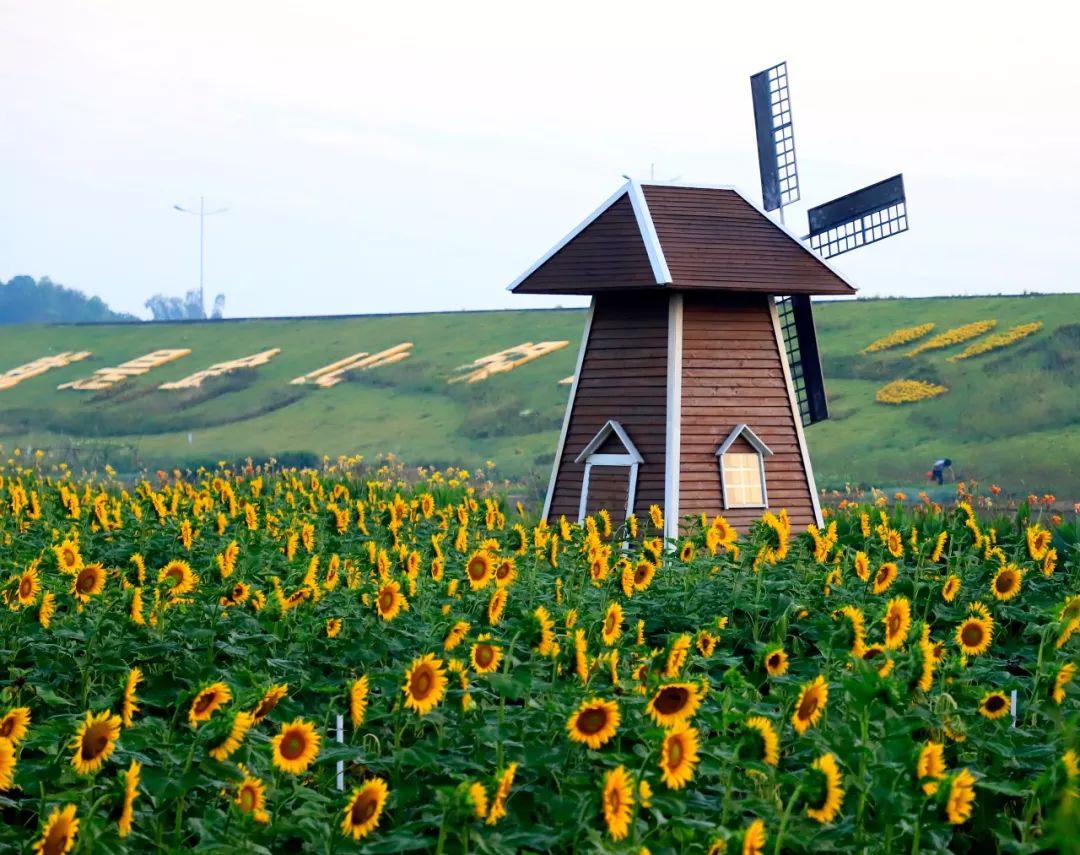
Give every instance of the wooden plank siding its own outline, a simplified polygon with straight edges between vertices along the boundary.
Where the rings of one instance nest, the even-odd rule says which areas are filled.
[[[762,509],[723,509],[722,488],[716,451],[736,425],[744,421],[774,453],[764,461],[769,509],[776,511],[786,506],[794,526],[804,526],[814,521],[813,501],[800,450],[797,431],[781,360],[785,358],[777,344],[768,295],[740,295],[696,292],[684,294],[682,401],[680,455],[680,515],[722,515],[743,532],[763,513]]]
[[[587,293],[631,287],[656,287],[656,281],[629,196],[623,195],[598,217],[515,288],[514,294]]]
[[[625,520],[625,512],[628,496],[630,467],[594,466],[591,469],[586,508],[586,514],[593,514],[602,509],[608,510],[615,525]],[[576,519],[576,516],[571,517],[567,519]]]
[[[667,339],[669,294],[661,292],[597,294],[572,411],[554,485],[548,519],[557,520],[560,515],[577,520],[585,464],[573,462],[609,419],[619,422],[644,459],[639,467],[634,510],[641,517],[653,503],[663,506],[666,446]],[[608,508],[614,519],[621,519],[622,508]],[[602,470],[594,466],[592,477]],[[623,453],[612,445],[611,451]]]

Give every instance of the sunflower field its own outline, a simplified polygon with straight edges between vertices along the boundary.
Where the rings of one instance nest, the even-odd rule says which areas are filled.
[[[579,524],[537,522],[463,471],[362,470],[345,461],[318,471],[163,472],[137,483],[10,465],[0,476],[0,852],[518,852],[1076,852],[1080,835],[1080,680],[1074,679],[1080,644],[1080,554],[1075,523],[1054,524],[1026,506],[1010,517],[981,517],[963,495],[953,508],[897,500],[848,505],[829,514],[826,528],[794,531],[785,513],[767,512],[749,532],[738,533],[722,519],[687,519],[680,542],[663,543],[660,510],[617,524],[603,511]]]

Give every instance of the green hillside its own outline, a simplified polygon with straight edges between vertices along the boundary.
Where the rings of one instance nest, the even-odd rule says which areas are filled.
[[[526,480],[539,491],[545,483],[569,387],[557,382],[572,373],[585,312],[556,310],[162,324],[8,327],[0,338],[0,373],[59,351],[89,350],[92,357],[0,390],[0,446],[44,448],[82,467],[110,463],[122,471],[248,457],[394,453],[412,463],[478,465],[494,459],[497,477]],[[1080,295],[857,301],[819,304],[816,313],[833,419],[807,430],[820,485],[833,487],[846,482],[916,486],[935,456],[952,456],[960,476],[998,482],[1015,492],[1052,491],[1063,497],[1080,497]],[[901,327],[934,321],[934,333],[984,318],[999,321],[995,333],[1027,321],[1043,321],[1043,330],[1009,347],[961,363],[946,360],[965,345],[907,358],[908,346],[867,356],[861,352],[870,342]],[[567,347],[477,383],[446,383],[456,368],[522,342],[569,340]],[[397,364],[354,372],[332,389],[292,385],[290,380],[359,351],[373,352],[412,341],[412,356]],[[105,391],[57,390],[57,386],[161,348],[191,348],[191,354]],[[268,364],[212,379],[192,391],[162,391],[156,387],[216,364],[270,348],[282,349]],[[874,394],[885,382],[903,377],[940,383],[950,390],[939,397],[897,407],[875,403]]]

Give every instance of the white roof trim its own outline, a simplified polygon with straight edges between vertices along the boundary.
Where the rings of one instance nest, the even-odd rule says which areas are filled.
[[[764,457],[772,456],[773,452],[768,447],[745,423],[738,423],[715,453],[717,457],[721,456],[728,451],[736,439],[740,436],[744,436],[749,443]]]
[[[755,209],[773,225],[782,231],[807,253],[850,287],[857,290],[857,286],[853,283],[828,260],[819,255],[799,236],[784,224],[777,222],[756,202],[738,187],[734,185],[700,184],[693,184],[678,182],[648,181],[641,186],[681,187],[691,189],[701,189],[724,190],[734,192]]]
[[[632,179],[629,183],[629,193],[634,212],[652,268],[657,285],[666,285],[672,283],[672,279],[663,249],[661,245],[641,185]]]
[[[643,459],[623,428],[617,421],[609,420],[600,430],[577,457],[574,463],[582,463],[587,461],[607,439],[614,432],[631,458],[637,463],[644,463]]]
[[[630,179],[527,270],[507,286],[506,290],[512,291],[582,232],[624,195],[629,194],[639,231],[651,265],[657,285],[671,284],[671,276],[640,184]]]

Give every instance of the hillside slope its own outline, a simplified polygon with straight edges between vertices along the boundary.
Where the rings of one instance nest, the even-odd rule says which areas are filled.
[[[413,463],[478,465],[494,459],[498,476],[527,480],[539,491],[544,485],[569,387],[557,382],[573,372],[585,314],[580,310],[552,310],[163,324],[9,327],[0,338],[0,373],[56,351],[91,350],[92,357],[0,390],[0,445],[50,449],[79,465],[112,464],[122,470],[301,452],[318,455],[394,453]],[[1080,295],[857,301],[818,304],[816,314],[833,419],[807,430],[820,486],[834,487],[846,482],[917,486],[934,457],[951,456],[961,476],[999,482],[1018,492],[1039,491],[1080,498]],[[983,319],[998,321],[996,332],[1027,321],[1042,321],[1042,331],[1008,347],[962,362],[948,361],[964,344],[908,358],[910,345],[867,356],[861,352],[870,342],[899,328],[934,321],[934,333]],[[161,348],[189,348],[193,353],[105,391],[57,390],[57,386]],[[289,384],[294,378],[361,351],[374,353],[404,342],[413,342],[412,356],[396,364],[355,372],[333,388]],[[457,368],[523,342],[569,341],[566,347],[476,383],[447,383]],[[282,349],[268,364],[212,379],[195,390],[166,391],[156,388],[218,363],[270,349]],[[884,383],[897,378],[925,379],[949,388],[942,396],[900,406],[875,403],[874,394]]]

